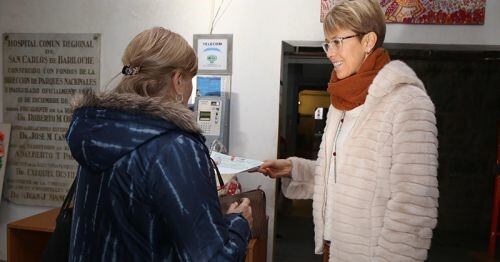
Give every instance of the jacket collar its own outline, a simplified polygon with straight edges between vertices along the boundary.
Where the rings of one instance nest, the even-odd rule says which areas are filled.
[[[89,92],[75,96],[71,102],[71,110],[73,111],[79,108],[86,107],[94,107],[126,111],[129,112],[146,114],[164,119],[174,124],[184,131],[201,134],[201,130],[195,120],[195,116],[193,112],[183,104],[174,102],[162,101],[157,98],[145,97],[130,93],[102,92]]]
[[[407,65],[403,62],[398,60],[394,60],[389,63],[382,68],[374,79],[368,91],[367,99],[365,103],[369,106],[376,104],[385,96],[390,93],[396,88],[403,85],[412,85],[423,90],[425,90],[423,82],[419,79],[414,71]]]

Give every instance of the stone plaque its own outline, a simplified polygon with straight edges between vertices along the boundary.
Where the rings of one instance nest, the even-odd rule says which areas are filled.
[[[65,136],[71,117],[69,110],[69,102],[72,96],[89,89],[97,90],[99,85],[100,65],[100,34],[35,34],[5,33],[3,37],[3,102],[4,122],[12,124],[10,147],[7,165],[6,184],[4,195],[8,200],[15,203],[42,206],[59,206],[64,198],[76,174],[77,164],[70,154]]]

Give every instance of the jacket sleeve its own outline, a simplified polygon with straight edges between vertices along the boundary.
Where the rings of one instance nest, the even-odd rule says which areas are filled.
[[[321,141],[317,160],[311,160],[295,157],[287,158],[292,161],[293,166],[292,171],[291,178],[281,178],[282,186],[282,191],[285,197],[292,199],[313,199],[315,183],[315,175],[321,171],[324,167],[326,160],[324,157],[327,151],[325,146],[326,136],[329,135],[328,126],[333,117],[332,115],[334,111],[333,107],[330,105],[327,117],[327,123]],[[317,184],[321,186],[325,185]]]
[[[182,261],[242,261],[245,257],[248,241],[250,237],[250,229],[247,220],[240,214],[232,214],[223,216],[221,212],[213,172],[209,164],[209,160],[203,149],[203,145],[199,142],[187,137],[179,136],[174,141],[163,147],[149,171],[154,179],[151,183],[152,191],[152,200],[156,205],[168,229],[168,234]]]
[[[385,215],[375,256],[382,261],[426,261],[428,250],[431,244],[432,232],[437,223],[437,211],[439,194],[437,176],[437,145],[437,130],[433,104],[427,96],[417,96],[404,103],[403,108],[395,115],[393,129],[392,154],[392,160],[389,177],[390,183],[390,197],[387,203]]]
[[[314,190],[314,176],[316,164],[316,161],[295,157],[287,158],[292,161],[292,178],[282,178],[282,191],[285,197],[292,199],[312,199],[313,194]]]

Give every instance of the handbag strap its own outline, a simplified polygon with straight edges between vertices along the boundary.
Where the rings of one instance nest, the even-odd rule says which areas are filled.
[[[215,170],[220,187],[218,190],[220,190],[224,188],[224,184],[223,179],[217,166],[216,162],[208,155],[209,158],[213,169]]]
[[[61,215],[65,218],[71,214],[71,212],[70,205],[73,199],[76,185],[76,176],[67,194],[61,207],[59,216],[61,216]]]
[[[195,137],[200,141],[203,146],[203,149],[206,155],[209,160],[209,164],[210,164],[213,170],[215,170],[215,171],[220,188],[219,187],[218,191],[224,188],[225,185],[224,184],[223,179],[217,166],[216,162],[211,158],[209,150],[205,143],[206,140],[205,139],[202,134],[198,136]]]

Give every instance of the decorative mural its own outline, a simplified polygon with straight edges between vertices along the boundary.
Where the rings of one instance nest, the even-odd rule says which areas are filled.
[[[380,4],[385,13],[387,23],[427,24],[456,25],[480,25],[484,24],[486,0],[380,0]],[[320,20],[323,21],[325,15],[329,9],[337,0],[321,0],[321,13]]]
[[[320,21],[323,22],[326,14],[329,10],[333,0],[321,0],[321,8]]]

